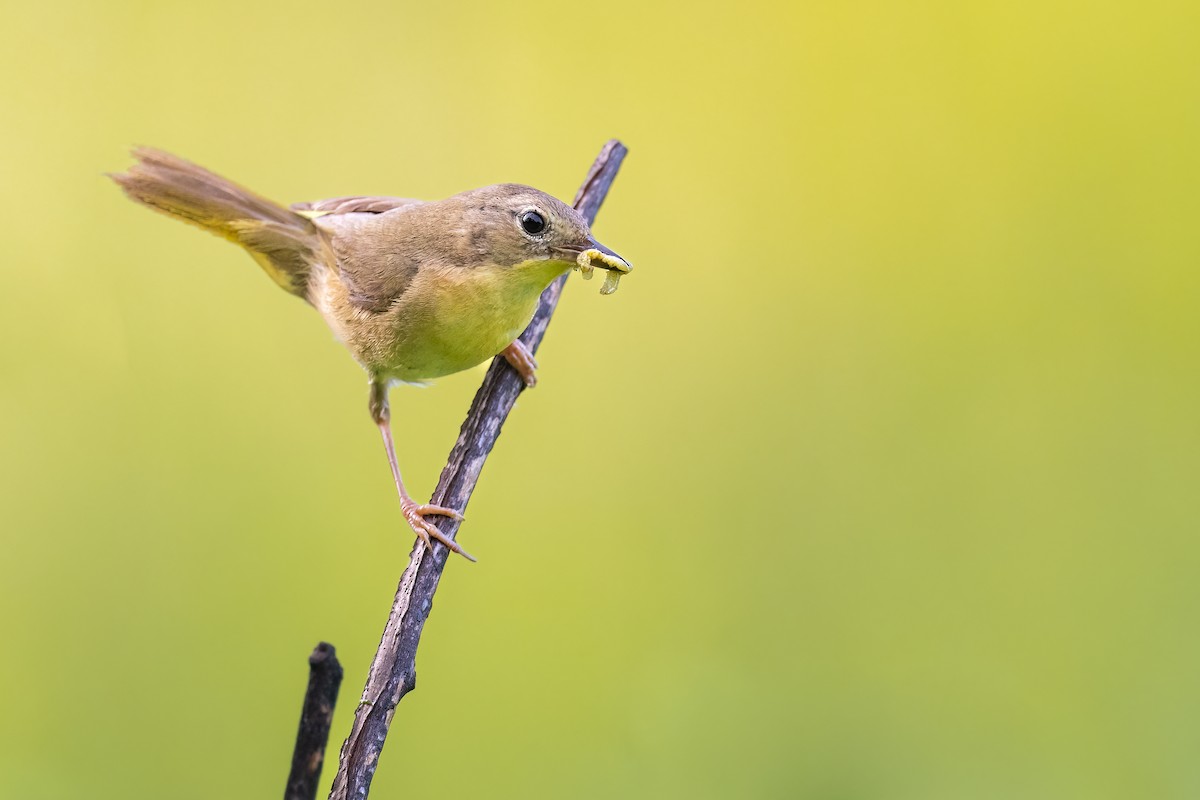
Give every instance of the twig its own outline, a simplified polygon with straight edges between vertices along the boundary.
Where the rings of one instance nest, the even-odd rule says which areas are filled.
[[[415,543],[408,566],[400,579],[395,599],[365,686],[350,733],[341,750],[339,768],[330,796],[331,800],[365,800],[398,702],[415,687],[415,655],[449,551],[437,542],[428,555],[419,540]],[[502,425],[525,385],[503,358],[496,357],[478,391],[432,497],[431,503],[465,510],[486,459],[498,437]],[[573,202],[591,225],[628,150],[618,140],[610,140],[599,154]],[[564,274],[544,291],[533,319],[520,338],[535,353],[558,303],[566,278]],[[449,517],[438,517],[435,524],[453,538],[459,524]]]
[[[336,657],[336,649],[330,644],[321,641],[309,656],[310,675],[303,704],[290,773],[285,793],[285,800],[315,800],[339,687],[343,677],[343,670]]]

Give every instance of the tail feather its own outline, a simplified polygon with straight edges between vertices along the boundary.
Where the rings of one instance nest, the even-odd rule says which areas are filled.
[[[321,249],[321,235],[311,220],[260,196],[205,169],[173,155],[153,148],[139,147],[132,152],[137,162],[124,173],[109,175],[130,198],[146,206],[219,235],[246,248],[273,280],[289,292],[302,296],[306,295],[308,274]]]

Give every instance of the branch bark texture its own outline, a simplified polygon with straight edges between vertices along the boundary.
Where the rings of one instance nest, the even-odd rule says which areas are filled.
[[[439,542],[428,552],[418,539],[404,571],[349,734],[341,750],[339,768],[330,796],[331,800],[365,800],[398,702],[415,687],[415,654],[449,551]],[[460,510],[465,509],[486,460],[524,384],[503,358],[495,358],[476,395],[430,502]],[[617,140],[610,140],[599,154],[575,198],[574,205],[592,224],[628,150]],[[566,280],[566,274],[550,285],[543,293],[533,319],[520,338],[535,353],[544,336]],[[436,525],[450,537],[455,536],[459,524],[449,517],[436,517]]]

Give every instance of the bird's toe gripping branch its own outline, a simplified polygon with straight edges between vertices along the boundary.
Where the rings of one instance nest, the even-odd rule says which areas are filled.
[[[436,515],[449,517],[461,522],[464,518],[460,513],[452,509],[436,505],[420,505],[411,502],[402,505],[403,514],[412,529],[423,542],[427,550],[432,550],[432,540],[436,539],[443,544],[450,550],[461,555],[471,561],[476,562],[476,558],[463,549],[455,540],[449,537],[424,517],[428,515]]]
[[[532,388],[537,384],[536,370],[538,365],[532,353],[526,345],[518,339],[514,341],[500,353],[520,376],[527,387]]]

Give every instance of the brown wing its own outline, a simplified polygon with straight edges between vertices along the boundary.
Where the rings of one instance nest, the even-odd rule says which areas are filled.
[[[311,217],[333,214],[360,213],[383,213],[403,206],[417,204],[423,201],[413,199],[381,196],[349,196],[292,204],[291,209]]]
[[[439,205],[399,198],[355,197],[329,200],[294,207],[300,214],[310,215],[317,227],[326,232],[335,254],[340,278],[348,290],[351,302],[359,308],[377,313],[387,311],[398,297],[408,289],[421,264],[441,260],[442,236],[429,234],[440,227],[427,219]]]
[[[302,216],[312,219],[330,235],[341,279],[349,291],[353,304],[367,311],[384,312],[409,285],[417,269],[417,259],[405,256],[405,248],[395,248],[390,231],[395,222],[385,216],[389,212],[422,205],[422,200],[384,196],[347,196],[294,204],[290,207]]]

